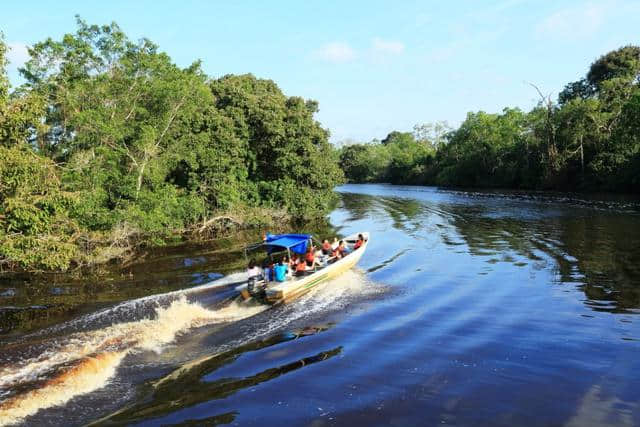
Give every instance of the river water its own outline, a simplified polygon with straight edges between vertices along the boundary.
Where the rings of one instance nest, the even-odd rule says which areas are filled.
[[[8,277],[0,281],[2,328],[0,339],[0,424],[57,425],[216,425],[522,425],[615,426],[640,424],[640,202],[628,199],[608,199],[538,193],[449,191],[435,188],[376,185],[347,185],[340,187],[341,205],[329,215],[333,230],[316,230],[318,237],[370,230],[372,239],[358,267],[290,304],[268,309],[231,302],[236,284],[243,279],[240,241],[218,241],[206,246],[180,246],[149,255],[136,265],[123,267],[106,279],[84,279]]]

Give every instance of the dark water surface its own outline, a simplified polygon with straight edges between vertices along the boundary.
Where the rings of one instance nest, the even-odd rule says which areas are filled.
[[[0,280],[0,306],[4,307],[0,345],[0,424],[21,423],[33,425],[216,425],[519,425],[618,426],[640,425],[640,205],[632,200],[608,200],[537,193],[471,192],[379,185],[347,185],[339,188],[343,202],[329,217],[338,234],[371,231],[372,240],[357,268],[289,305],[269,309],[228,303],[242,277],[239,241],[222,241],[207,247],[180,247],[151,256],[108,280],[66,281],[57,277],[42,285],[13,277]]]

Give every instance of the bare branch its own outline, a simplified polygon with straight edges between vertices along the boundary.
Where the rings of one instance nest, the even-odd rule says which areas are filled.
[[[526,82],[526,83],[534,88],[538,93],[541,99],[549,105],[551,104],[551,94],[547,95],[548,96],[543,95],[542,91],[540,90],[538,86],[530,82]]]

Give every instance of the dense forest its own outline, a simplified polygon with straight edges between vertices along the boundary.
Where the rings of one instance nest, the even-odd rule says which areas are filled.
[[[350,182],[385,182],[404,184],[588,191],[640,192],[640,46],[626,46],[600,57],[594,62],[583,79],[567,84],[556,100],[546,96],[532,83],[532,91],[540,96],[540,103],[528,113],[515,108],[505,108],[500,115],[482,112],[470,113],[457,129],[451,129],[443,123],[416,126],[413,132],[392,132],[382,141],[349,145],[342,148],[340,156],[341,166]]]
[[[0,33],[0,269],[60,270],[98,264],[131,253],[135,245],[162,244],[224,220],[250,226],[310,220],[324,216],[334,201],[333,188],[345,178],[338,166],[338,153],[328,141],[329,134],[313,117],[319,106],[315,101],[285,96],[274,82],[249,75],[229,75],[215,79],[204,74],[198,62],[181,69],[150,40],[131,41],[115,23],[102,26],[90,25],[77,17],[77,31],[58,40],[47,39],[29,48],[30,58],[20,71],[25,83],[13,89],[7,77],[7,46]]]

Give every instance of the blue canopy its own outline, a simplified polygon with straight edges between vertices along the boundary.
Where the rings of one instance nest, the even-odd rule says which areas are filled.
[[[302,254],[306,253],[308,247],[308,243],[311,238],[311,235],[305,234],[283,234],[275,235],[267,234],[265,243],[268,253],[271,253],[276,250],[284,248],[284,249],[288,249],[296,253]]]

